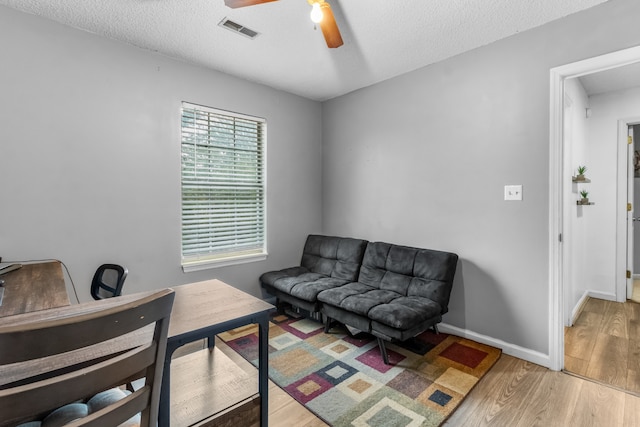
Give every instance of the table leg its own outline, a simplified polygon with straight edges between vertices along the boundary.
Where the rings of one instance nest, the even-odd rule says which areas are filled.
[[[268,372],[269,368],[268,361],[268,349],[269,323],[268,316],[266,315],[259,321],[259,389],[261,409],[260,423],[261,427],[268,427],[268,391],[269,387],[268,382]]]

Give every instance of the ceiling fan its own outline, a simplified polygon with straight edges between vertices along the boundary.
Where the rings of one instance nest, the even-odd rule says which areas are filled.
[[[328,47],[331,48],[336,48],[344,44],[332,11],[328,2],[324,0],[307,0],[312,7],[311,14],[311,20],[319,25],[321,29]],[[224,0],[227,7],[234,8],[238,8],[271,2],[276,0]]]

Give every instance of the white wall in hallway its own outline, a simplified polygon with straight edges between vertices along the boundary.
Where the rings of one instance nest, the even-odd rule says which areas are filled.
[[[587,217],[592,206],[578,206],[576,202],[580,197],[579,192],[584,189],[590,190],[589,184],[577,183],[570,182],[569,175],[573,176],[577,174],[577,167],[586,165],[588,169],[586,176],[590,177],[591,168],[588,143],[588,120],[586,116],[586,110],[589,106],[589,99],[579,79],[574,78],[565,80],[565,93],[568,98],[565,102],[564,131],[564,166],[567,182],[564,183],[567,189],[564,206],[566,219],[563,234],[564,249],[568,252],[568,261],[563,267],[565,271],[565,295],[567,299],[565,306],[565,319],[569,319],[575,307],[587,290],[585,287],[586,279],[585,263],[587,262],[587,249],[586,245],[587,231]]]
[[[616,254],[616,242],[618,238],[626,240],[626,236],[617,236],[616,227],[616,209],[625,209],[627,200],[617,200],[617,173],[618,151],[627,147],[619,147],[618,128],[618,120],[634,117],[640,117],[640,87],[627,90],[590,96],[591,116],[588,120],[589,154],[589,176],[592,181],[588,186],[590,190],[589,198],[597,204],[583,208],[587,222],[586,257],[584,265],[585,277],[585,289],[615,300]]]

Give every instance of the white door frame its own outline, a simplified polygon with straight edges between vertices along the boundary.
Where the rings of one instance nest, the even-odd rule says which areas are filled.
[[[618,185],[617,195],[618,201],[618,209],[616,213],[616,233],[617,237],[616,248],[616,302],[624,302],[631,296],[633,277],[627,278],[625,271],[629,270],[633,274],[633,238],[633,224],[632,219],[637,211],[635,206],[634,199],[633,146],[628,145],[628,137],[630,133],[630,127],[640,122],[640,117],[632,117],[618,120],[618,175],[617,179]],[[629,201],[633,207],[631,212],[621,208]],[[625,235],[625,239],[620,238]]]
[[[563,135],[564,83],[567,78],[573,78],[635,63],[640,61],[640,46],[639,46],[596,57],[554,68],[550,70],[550,135],[549,186],[549,296],[549,368],[553,370],[562,370],[564,366],[564,315],[563,311],[564,297],[563,269],[564,259],[567,255],[562,244],[561,239],[564,227],[563,221],[564,179],[570,179],[571,171],[565,171],[563,167]]]
[[[632,297],[634,276],[634,257],[638,255],[634,253],[634,226],[633,219],[640,210],[636,209],[635,198],[634,154],[635,144],[635,137],[633,133],[633,126],[640,124],[640,116],[620,119],[618,123],[618,184],[627,182],[626,195],[623,189],[618,188],[618,198],[626,197],[627,202],[632,203],[632,211],[617,212],[617,236],[627,235],[627,240],[618,241],[616,246],[617,256],[617,272],[628,270],[632,273],[628,279],[624,274],[617,278],[616,298],[618,302],[624,302]],[[620,173],[620,169],[626,169],[626,174]],[[618,258],[626,256],[624,266],[623,261]],[[632,137],[632,144],[628,143],[628,137]]]

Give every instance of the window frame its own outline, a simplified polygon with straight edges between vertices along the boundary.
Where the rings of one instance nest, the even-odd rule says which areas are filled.
[[[180,218],[181,236],[180,243],[181,265],[184,272],[188,272],[264,260],[268,257],[267,248],[267,184],[266,180],[267,148],[267,121],[263,118],[234,112],[183,101],[180,107],[180,200]],[[248,121],[256,125],[257,144],[256,155],[256,160],[259,165],[259,172],[257,176],[255,188],[262,192],[262,200],[255,199],[256,209],[262,206],[261,217],[262,215],[261,230],[256,227],[256,236],[262,235],[261,246],[248,250],[244,250],[238,247],[220,251],[210,250],[194,254],[185,254],[185,198],[184,194],[185,186],[185,170],[183,161],[185,144],[185,108],[209,115],[213,115],[230,120]],[[234,144],[237,139],[237,130],[233,130]],[[260,223],[260,219],[256,219],[256,224]],[[237,146],[232,149],[237,153]],[[196,146],[195,141],[190,146]],[[214,230],[211,226],[208,230]],[[208,132],[212,131],[210,126]],[[205,238],[202,242],[206,242]]]

